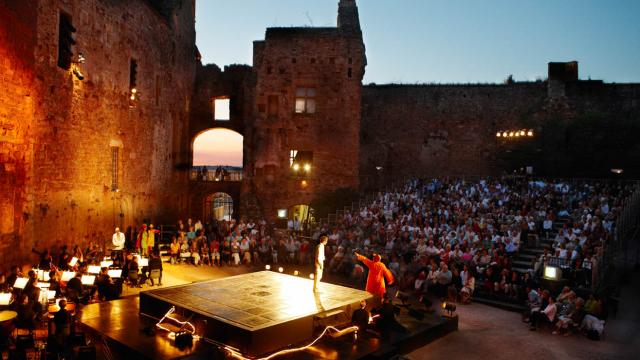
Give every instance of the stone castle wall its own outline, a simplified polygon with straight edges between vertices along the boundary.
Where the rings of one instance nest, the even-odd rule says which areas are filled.
[[[131,227],[147,219],[154,221],[174,221],[177,214],[186,210],[186,191],[175,191],[187,187],[187,172],[176,170],[186,162],[184,144],[188,141],[187,124],[195,74],[195,60],[194,1],[176,1],[170,14],[163,14],[144,0],[121,2],[87,1],[81,2],[42,0],[23,5],[21,11],[29,16],[19,16],[26,30],[16,36],[28,40],[19,51],[6,47],[7,60],[3,60],[3,74],[14,74],[8,78],[11,91],[0,94],[0,114],[12,121],[13,114],[20,114],[23,118],[10,139],[1,138],[2,167],[16,170],[11,185],[3,191],[3,203],[13,203],[13,226],[2,225],[2,237],[10,239],[9,248],[17,248],[16,252],[2,252],[2,263],[26,260],[33,245],[41,249],[56,244],[85,244],[89,241],[108,242],[114,226]],[[60,10],[70,15],[76,30],[74,51],[84,53],[86,63],[78,65],[85,78],[80,82],[72,73],[57,66],[58,22]],[[139,99],[131,108],[129,98],[129,65],[132,58],[137,61],[137,87]],[[112,191],[112,147],[118,147],[118,192]],[[4,149],[22,144],[21,159],[8,158]],[[33,59],[27,67],[20,66],[20,60]],[[11,213],[2,205],[2,218]],[[30,91],[32,100],[21,93]],[[14,39],[9,44],[22,44]]]
[[[495,135],[498,130],[518,128],[524,119],[534,116],[544,104],[547,90],[544,83],[517,83],[510,85],[397,85],[364,86],[362,107],[361,158],[361,175],[370,182],[383,181],[416,175],[442,176],[447,175],[485,175],[495,173],[494,153],[497,145]]]

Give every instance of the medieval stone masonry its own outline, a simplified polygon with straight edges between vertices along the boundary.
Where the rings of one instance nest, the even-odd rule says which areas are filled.
[[[578,62],[549,63],[549,80],[497,84],[432,85],[362,84],[367,61],[356,0],[339,0],[336,27],[267,28],[263,39],[254,42],[253,65],[203,66],[195,42],[195,0],[140,0],[118,1],[84,0],[0,0],[0,265],[5,266],[29,259],[31,249],[63,244],[85,246],[91,239],[106,245],[116,225],[126,230],[147,221],[168,224],[185,217],[203,218],[211,194],[222,191],[232,196],[236,216],[265,217],[274,221],[278,210],[311,202],[317,195],[339,189],[370,189],[407,176],[484,175],[504,173],[505,166],[499,155],[506,148],[494,135],[502,129],[533,127],[550,116],[568,122],[590,113],[637,118],[640,111],[640,84],[615,84],[578,80]],[[193,140],[201,133],[215,127],[231,128],[244,136],[242,180],[235,183],[194,181],[190,176]],[[217,98],[230,99],[230,121],[215,121],[212,112],[212,101]]]

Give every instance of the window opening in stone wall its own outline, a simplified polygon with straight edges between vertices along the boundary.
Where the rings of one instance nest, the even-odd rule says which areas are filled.
[[[130,59],[130,69],[129,76],[130,74],[129,83],[129,104],[131,108],[136,107],[139,97],[139,93],[137,87],[137,67],[138,65],[136,59]]]
[[[193,148],[193,167],[191,171],[191,180],[203,181],[226,182],[231,182],[242,181],[243,173],[243,136],[233,130],[222,128],[215,128],[200,133],[193,141],[192,150]]]
[[[310,173],[312,168],[313,162],[313,151],[306,151],[290,150],[289,157],[290,167],[294,174],[304,175]]]
[[[72,34],[76,32],[75,28],[72,24],[71,16],[60,11],[59,18],[59,28],[58,51],[58,60],[57,65],[65,70],[69,70],[71,66],[73,55],[73,46],[76,42]]]
[[[134,89],[136,88],[137,84],[137,62],[135,59],[131,59],[130,62],[130,78],[129,89],[133,90]]]
[[[112,161],[111,172],[112,177],[111,182],[111,192],[115,192],[119,191],[118,177],[119,167],[119,152],[120,148],[112,145],[111,150],[111,157]]]
[[[299,114],[312,114],[316,112],[316,90],[313,88],[298,88],[296,92],[295,107],[295,112]]]
[[[213,119],[216,121],[230,121],[230,99],[225,97],[220,98],[214,98],[212,104]]]

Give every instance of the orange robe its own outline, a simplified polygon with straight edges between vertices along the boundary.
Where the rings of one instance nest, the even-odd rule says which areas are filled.
[[[359,255],[358,254],[357,259],[365,264],[369,268],[369,272],[367,280],[366,291],[374,295],[378,296],[382,298],[386,292],[385,282],[385,278],[389,284],[394,282],[394,277],[390,271],[382,262],[378,261],[373,261],[363,256]]]

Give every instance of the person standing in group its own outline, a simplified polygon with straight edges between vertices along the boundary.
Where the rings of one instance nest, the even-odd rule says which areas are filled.
[[[328,241],[328,237],[326,235],[322,235],[319,240],[319,244],[316,246],[315,253],[315,268],[313,289],[314,293],[318,291],[318,284],[322,278],[325,256],[324,248]]]
[[[147,255],[154,251],[155,247],[155,235],[161,231],[154,229],[154,224],[150,224],[149,226],[147,238],[147,246],[142,250],[146,252],[142,255]]]
[[[143,224],[139,230],[138,232],[136,246],[136,250],[138,250],[143,254],[144,254],[146,246],[147,246],[147,238],[148,234],[147,229],[147,225]]]

